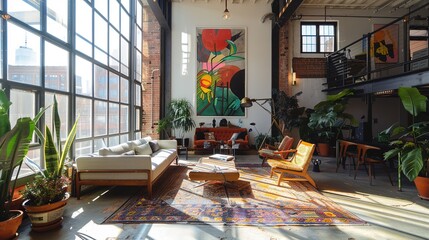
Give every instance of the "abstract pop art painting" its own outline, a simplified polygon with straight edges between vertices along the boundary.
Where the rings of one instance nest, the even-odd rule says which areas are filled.
[[[246,82],[246,76],[245,72],[246,62],[245,52],[246,48],[246,36],[244,28],[197,28],[197,52],[196,101],[196,110],[197,116],[245,116],[245,111],[240,105],[240,100],[245,96]]]

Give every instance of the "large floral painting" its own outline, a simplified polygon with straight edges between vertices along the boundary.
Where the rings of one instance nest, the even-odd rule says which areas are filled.
[[[245,67],[245,48],[245,29],[219,29],[197,28],[197,74],[196,78],[197,84],[196,98],[197,116],[244,116],[244,109],[240,107],[240,101],[245,95],[246,80]]]

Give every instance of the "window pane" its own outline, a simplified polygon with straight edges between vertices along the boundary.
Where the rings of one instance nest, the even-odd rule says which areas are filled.
[[[136,12],[136,22],[137,24],[141,29],[142,25],[142,20],[143,22],[142,13],[142,6],[139,0],[138,2],[137,0],[136,9],[137,7]]]
[[[8,0],[7,2],[8,12],[11,16],[15,17],[23,22],[28,24],[36,29],[40,29],[40,0],[35,0],[31,1],[25,0]]]
[[[106,135],[107,133],[107,102],[101,101],[95,101],[94,104],[94,134],[95,136]]]
[[[109,22],[117,29],[119,29],[119,11],[120,13],[119,5],[117,1],[118,0],[110,0],[109,11]]]
[[[94,57],[95,59],[103,64],[107,65],[107,57],[108,59],[107,53],[101,50],[97,47],[95,47],[94,50]]]
[[[119,101],[119,76],[113,73],[110,73],[109,82],[109,100],[114,101]]]
[[[121,102],[124,103],[128,103],[129,101],[129,83],[128,79],[122,78],[121,79],[121,92],[120,90],[121,96]]]
[[[88,141],[75,141],[75,149],[76,149],[75,153],[76,157],[84,155],[87,155],[93,153],[92,146],[92,141],[90,140]]]
[[[129,24],[130,18],[128,14],[127,14],[123,8],[121,8],[121,32],[124,37],[128,40],[129,40],[129,34],[130,22]]]
[[[119,133],[119,104],[109,103],[109,134],[112,134]]]
[[[76,0],[76,8],[77,14],[75,15],[80,17],[76,17],[76,33],[78,34],[90,42],[92,42],[92,8],[83,0]]]
[[[107,90],[108,84],[107,86],[108,79],[107,74],[107,70],[97,65],[95,65],[94,76],[95,80],[94,85],[94,91],[95,97],[103,99],[107,99]]]
[[[104,142],[103,138],[96,138],[98,139],[94,139],[94,152],[98,152],[99,149],[107,146],[105,140]]]
[[[123,143],[128,141],[128,134],[124,134],[120,135],[120,142]]]
[[[121,73],[128,75],[128,64],[129,58],[128,60],[129,54],[128,55],[129,48],[129,42],[123,38],[121,38]]]
[[[76,56],[76,77],[75,81],[76,89],[76,93],[88,96],[92,96],[92,88],[93,84],[92,77],[92,63],[78,56]]]
[[[10,102],[11,100],[12,104],[10,107],[10,113],[9,117],[10,119],[11,127],[15,126],[17,119],[24,117],[28,117],[32,118],[34,117],[36,112],[35,107],[36,107],[35,100],[35,94],[34,92],[15,89],[11,89],[10,92]]]
[[[89,56],[92,56],[92,47],[91,43],[90,43],[86,40],[78,36],[76,38],[76,50],[78,50],[85,54]]]
[[[92,111],[92,100],[87,98],[77,97],[76,98],[76,112],[79,117],[79,121],[77,127],[77,131],[76,138],[78,139],[80,138],[91,137],[92,125],[92,119],[91,115]]]
[[[141,52],[142,46],[142,32],[140,28],[137,28],[136,31],[136,40],[135,44],[136,48],[140,50]]]
[[[121,105],[121,109],[120,112],[121,116],[120,121],[120,129],[121,133],[123,133],[128,132],[128,128],[129,118],[128,119],[129,113],[129,109],[128,105]]]
[[[121,3],[127,12],[129,12],[130,5],[130,1],[128,0],[121,0]]]
[[[69,54],[67,51],[45,41],[45,84],[46,88],[54,89],[62,91],[69,91],[69,63],[68,65],[69,58]]]
[[[108,40],[108,24],[99,14],[95,14],[95,26],[94,41],[95,45],[106,52],[108,51],[107,38]]]
[[[135,130],[140,130],[141,127],[140,126],[141,119],[140,110],[138,107],[136,110],[135,108],[135,121],[136,127],[135,125]]]
[[[135,80],[136,80],[140,82],[141,82],[142,64],[142,60],[141,62],[142,57],[141,56],[141,52],[140,52],[136,50],[136,59],[135,66],[136,64],[135,69]]]
[[[109,146],[114,146],[120,144],[119,140],[119,136],[111,136],[113,137],[109,137]]]
[[[40,85],[40,37],[37,36],[15,25],[8,22],[8,79],[12,81],[29,84],[36,85]]]
[[[334,52],[334,37],[321,37],[320,39],[321,44],[320,51],[323,52]]]
[[[107,18],[108,14],[107,13],[108,9],[107,5],[108,1],[106,0],[96,0],[94,4],[96,9],[104,16]]]
[[[137,106],[141,106],[141,88],[140,84],[135,84],[135,105]]]
[[[69,0],[47,0],[46,4],[48,9],[47,22],[47,32],[64,41],[67,42],[68,32],[68,6]]]
[[[68,95],[56,94],[55,95],[58,105],[58,111],[61,121],[60,133],[61,135],[61,140],[65,140],[67,138],[68,130],[68,118],[69,114],[68,113],[69,106]],[[45,113],[45,124],[49,127],[51,131],[53,130],[52,121],[52,108],[49,108]],[[49,92],[45,92],[45,106],[51,106],[54,102],[54,93]]]
[[[135,139],[140,139],[142,136],[141,132],[139,131],[137,132],[135,132]]]
[[[119,60],[119,33],[111,27],[110,28],[110,33],[109,31],[110,36],[109,41],[109,52],[110,56],[118,60]]]

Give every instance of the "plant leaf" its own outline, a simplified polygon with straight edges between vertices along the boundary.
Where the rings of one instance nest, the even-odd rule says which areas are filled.
[[[416,148],[408,152],[401,155],[402,165],[402,170],[405,176],[411,181],[412,181],[416,178],[423,167],[423,163],[422,152],[421,148]]]
[[[58,165],[59,156],[58,155],[57,149],[56,149],[52,134],[48,126],[46,126],[45,129],[44,153],[45,167],[46,172],[49,178],[50,177],[54,176]]]
[[[427,97],[421,94],[417,88],[409,87],[402,87],[398,89],[398,94],[400,97],[404,107],[411,115],[416,116],[420,113],[426,111],[426,107]]]

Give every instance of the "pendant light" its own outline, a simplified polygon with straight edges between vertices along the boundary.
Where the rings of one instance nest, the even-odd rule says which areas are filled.
[[[226,20],[230,18],[230,13],[227,7],[227,0],[225,0],[225,9],[223,13],[223,19]]]

